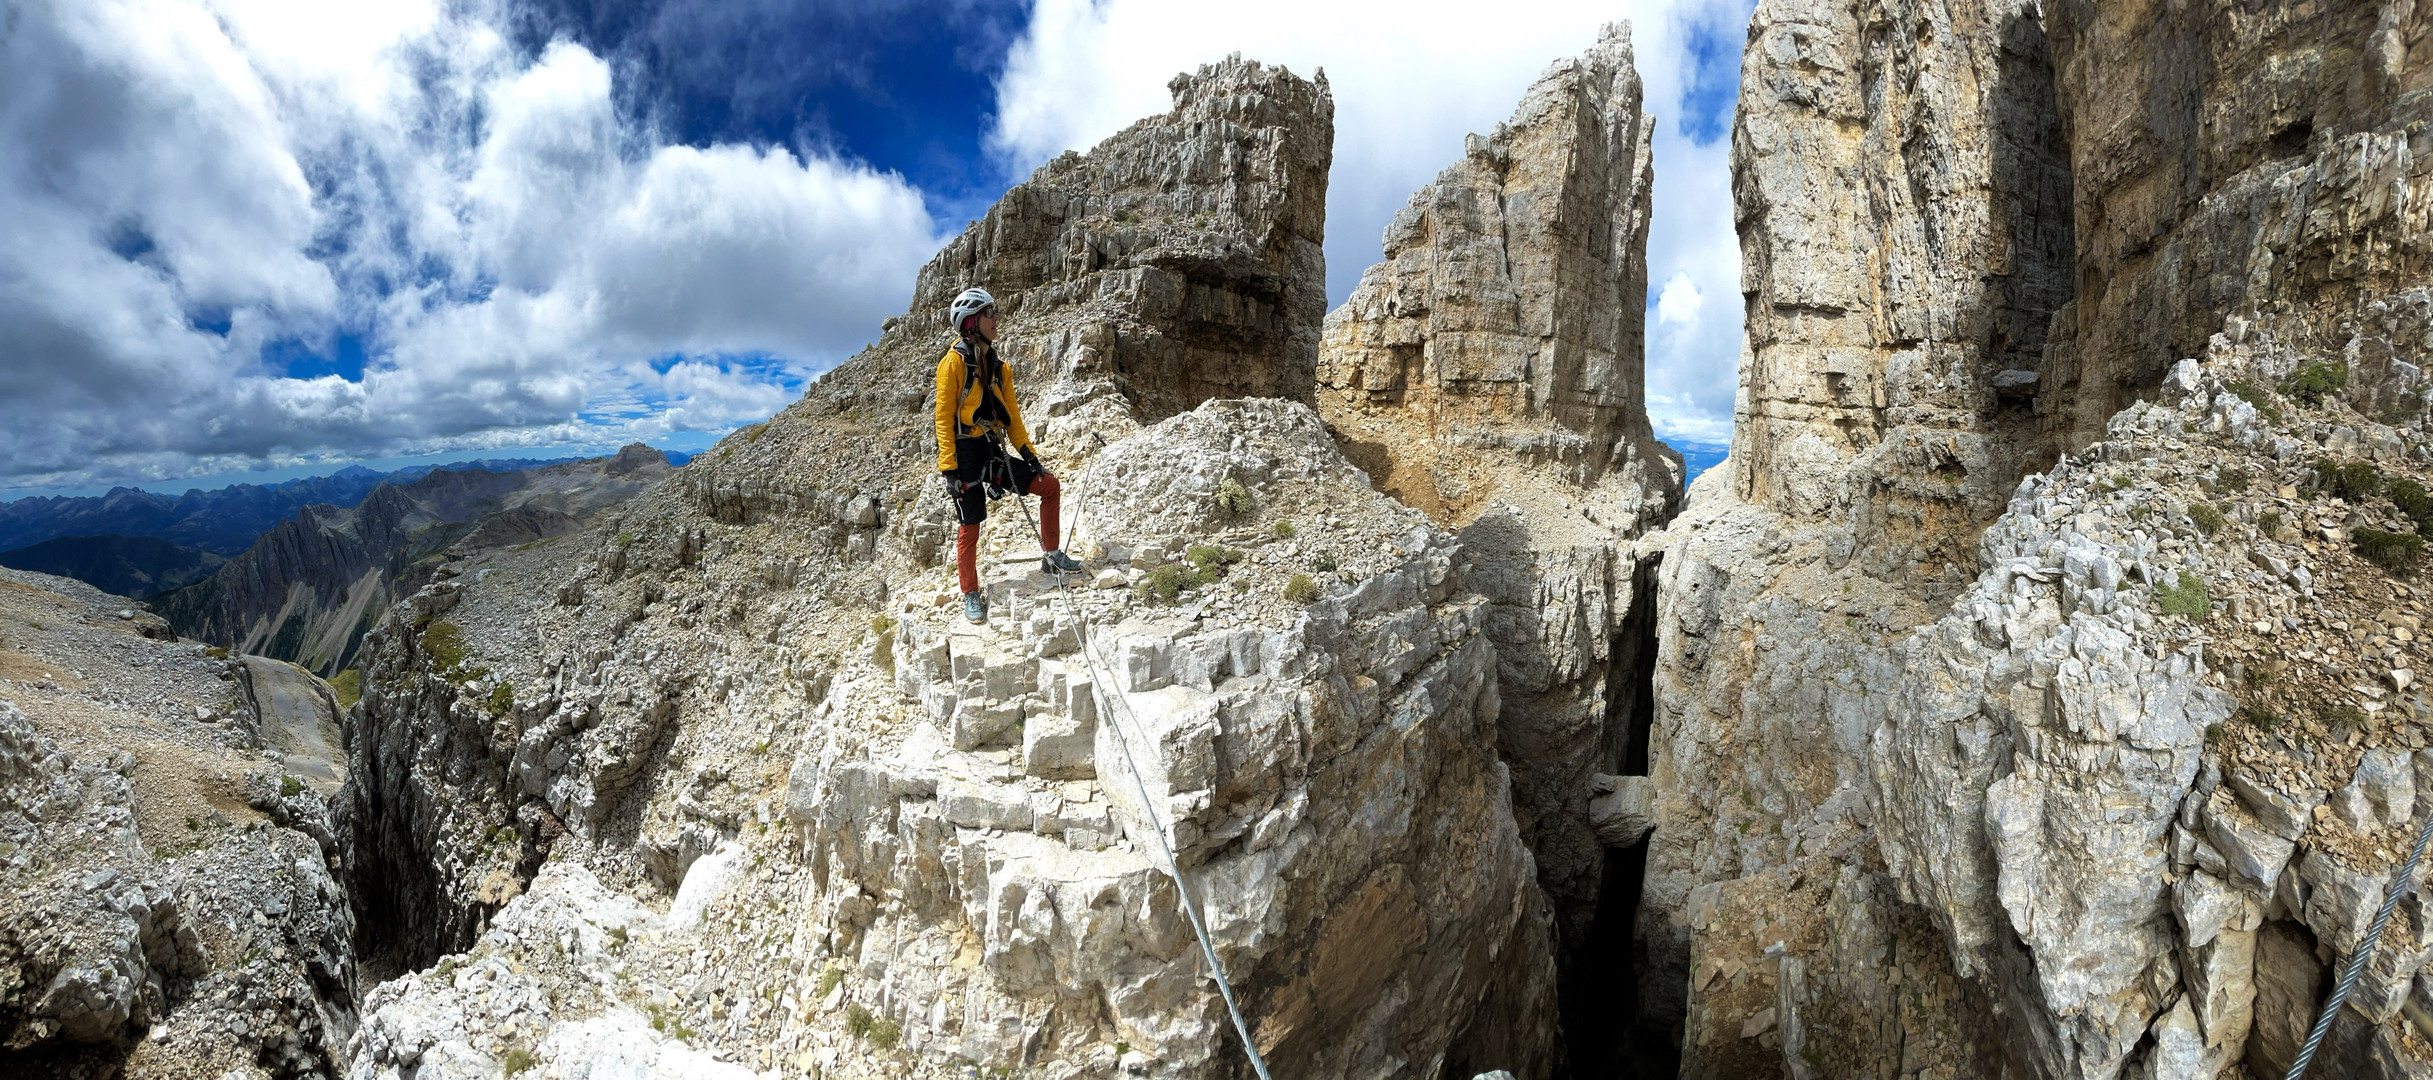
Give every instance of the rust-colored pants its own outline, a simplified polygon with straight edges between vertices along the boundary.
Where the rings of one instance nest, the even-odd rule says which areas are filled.
[[[986,494],[979,485],[972,485],[959,500],[959,529],[957,539],[958,574],[962,591],[969,593],[979,591],[976,563],[981,521],[986,517]],[[1060,485],[1053,475],[1041,473],[1029,480],[1019,498],[1025,494],[1040,496],[1041,505],[1038,523],[1044,551],[1055,548],[1058,542]]]

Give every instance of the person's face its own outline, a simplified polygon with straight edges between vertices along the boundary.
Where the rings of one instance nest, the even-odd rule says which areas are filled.
[[[993,341],[996,335],[998,324],[998,315],[992,307],[985,309],[975,317],[974,324],[977,331],[985,340]]]

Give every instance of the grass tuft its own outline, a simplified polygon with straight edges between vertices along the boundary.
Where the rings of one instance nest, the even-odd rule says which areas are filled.
[[[361,684],[362,674],[360,669],[348,669],[339,673],[329,681],[338,708],[343,711],[354,706],[361,699]]]
[[[2207,536],[2212,536],[2225,524],[2226,519],[2220,510],[2208,503],[2196,502],[2188,506],[2188,515],[2197,529]]]
[[[1192,545],[1187,549],[1186,558],[1194,568],[1205,573],[1216,573],[1241,561],[1244,556],[1242,551],[1218,545],[1201,545]]]
[[[2242,705],[2236,715],[2239,720],[2260,731],[2271,731],[2278,727],[2282,718],[2275,712],[2259,703],[2250,702]]]
[[[2384,487],[2384,479],[2380,471],[2372,463],[2364,461],[2340,462],[2326,458],[2317,461],[2314,465],[2319,485],[2328,492],[2352,504],[2361,503],[2381,493]]]
[[[2429,493],[2425,487],[2412,478],[2404,476],[2390,478],[2386,486],[2386,493],[2399,511],[2415,523],[2420,533],[2433,523],[2433,493]]]
[[[1299,604],[1308,604],[1319,598],[1321,591],[1312,578],[1306,574],[1294,573],[1282,588],[1282,595],[1285,600]]]
[[[2277,426],[2282,422],[2282,416],[2269,393],[2251,383],[2241,380],[2234,380],[2227,385],[2229,392],[2250,405],[2269,422]]]
[[[2422,558],[2425,547],[2423,537],[2416,533],[2390,532],[2368,528],[2358,528],[2352,533],[2352,545],[2359,555],[2397,576],[2405,576],[2412,573]]]
[[[1239,480],[1229,476],[1218,487],[1211,498],[1219,511],[1227,517],[1238,518],[1246,515],[1252,510],[1252,501],[1249,491]]]
[[[2333,395],[2348,384],[2348,371],[2344,362],[2328,361],[2301,367],[2281,386],[2282,393],[2309,406],[2319,406],[2325,397]]]
[[[514,707],[514,694],[512,686],[504,680],[494,686],[487,698],[488,709],[494,717],[504,718]]]
[[[441,620],[430,623],[420,636],[423,650],[443,674],[454,671],[466,659],[467,653],[460,628],[452,622]]]
[[[2212,600],[2206,583],[2201,576],[2182,571],[2172,586],[2155,586],[2154,591],[2159,608],[2163,614],[2180,616],[2200,621],[2210,612]]]
[[[2344,730],[2363,726],[2367,721],[2367,716],[2361,709],[2346,703],[2338,703],[2323,708],[2318,714],[2325,723],[2338,730]]]
[[[1297,534],[1297,529],[1290,520],[1278,520],[1273,526],[1271,532],[1273,537],[1280,540],[1294,538]]]

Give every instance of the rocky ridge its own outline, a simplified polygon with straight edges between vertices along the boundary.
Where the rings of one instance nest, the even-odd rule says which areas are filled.
[[[214,657],[199,643],[169,641],[158,620],[74,580],[0,570],[0,1062],[27,1075],[174,1077],[337,1075],[356,1014],[352,914],[332,870],[337,848],[325,801],[336,781],[293,772],[274,745],[293,727],[325,725],[330,717],[258,695],[243,662]]]

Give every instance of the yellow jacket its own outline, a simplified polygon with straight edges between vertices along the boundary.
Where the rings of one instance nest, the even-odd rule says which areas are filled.
[[[959,342],[941,360],[936,373],[935,418],[940,472],[957,469],[956,439],[980,437],[986,430],[975,425],[975,417],[983,401],[984,389],[969,373]],[[1000,361],[997,365],[998,375],[997,392],[1010,420],[1009,439],[1015,451],[1029,450],[1032,444],[1013,392],[1011,366]]]

